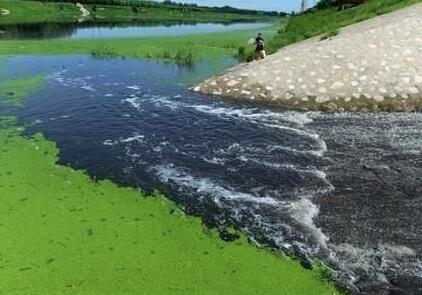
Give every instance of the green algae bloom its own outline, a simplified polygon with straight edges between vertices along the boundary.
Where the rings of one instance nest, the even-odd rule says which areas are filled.
[[[338,294],[332,284],[320,280],[318,271],[305,270],[297,262],[250,245],[244,237],[234,242],[224,242],[214,233],[205,231],[199,219],[186,216],[169,201],[160,195],[146,196],[135,189],[119,187],[109,181],[95,182],[82,172],[56,164],[58,151],[53,143],[36,134],[31,138],[23,137],[13,118],[4,118],[0,119],[0,256],[0,294],[114,294],[274,294],[327,295]]]
[[[25,102],[28,97],[32,95],[38,90],[42,87],[44,80],[44,75],[37,75],[29,77],[6,81],[0,81],[0,106],[3,105],[21,106]]]

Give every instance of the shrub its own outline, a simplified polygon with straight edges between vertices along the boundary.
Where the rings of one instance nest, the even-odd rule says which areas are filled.
[[[119,53],[118,55],[113,49],[106,46],[102,46],[91,51],[91,56],[95,58],[102,59],[114,58],[119,57]]]
[[[193,55],[191,51],[187,52],[187,53],[183,51],[177,51],[173,59],[177,64],[181,65],[192,66],[194,63],[194,59]]]

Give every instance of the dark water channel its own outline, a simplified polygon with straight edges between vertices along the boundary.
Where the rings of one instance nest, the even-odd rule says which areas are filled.
[[[0,24],[0,40],[29,39],[98,39],[119,38],[142,37],[158,37],[188,35],[210,33],[224,32],[236,30],[247,30],[268,27],[270,24],[259,22],[238,22],[216,23],[204,23],[175,21],[171,22],[145,22],[130,22],[126,23],[122,22],[117,23],[105,22],[62,23],[36,23],[5,25]]]
[[[10,78],[42,72],[50,73],[42,90],[31,97],[23,109],[7,111],[17,114],[22,122],[29,125],[27,133],[42,132],[60,148],[60,162],[85,171],[98,179],[107,178],[122,184],[163,191],[189,213],[202,216],[207,223],[223,230],[227,225],[242,228],[254,240],[274,245],[282,249],[292,249],[304,257],[319,257],[334,268],[339,283],[346,284],[358,294],[422,294],[422,144],[422,114],[349,114],[302,113],[222,100],[189,92],[185,82],[200,77],[207,65],[189,69],[161,63],[130,60],[101,61],[82,56],[67,57],[12,57],[6,63],[6,72]],[[220,67],[228,66],[235,61],[226,60]]]

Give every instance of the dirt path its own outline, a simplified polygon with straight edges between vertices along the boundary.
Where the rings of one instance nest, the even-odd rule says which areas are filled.
[[[11,11],[7,9],[3,8],[0,9],[1,13],[2,16],[6,16],[11,14]]]
[[[81,12],[81,15],[78,21],[82,22],[83,21],[89,17],[91,13],[90,12],[90,11],[85,8],[81,3],[77,3],[76,5]]]
[[[340,31],[339,35],[327,40],[315,38],[286,47],[262,61],[240,65],[200,84],[193,89],[198,92],[237,98],[245,100],[258,100],[303,110],[350,110],[375,111],[379,110],[392,111],[409,111],[422,110],[422,38],[421,30],[422,24],[422,4],[417,4],[407,8],[344,28]]]

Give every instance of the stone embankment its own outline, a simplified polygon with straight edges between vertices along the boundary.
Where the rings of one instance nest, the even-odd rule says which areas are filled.
[[[335,111],[339,110],[362,111],[422,111],[422,3],[341,29],[340,34],[324,41],[319,37],[285,47],[264,60],[240,65],[206,81],[194,87],[194,91],[215,95],[254,101],[261,101],[301,110],[320,110]]]

